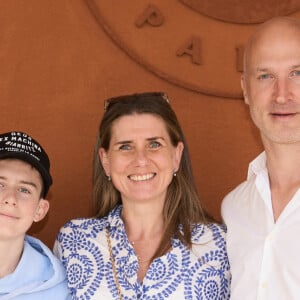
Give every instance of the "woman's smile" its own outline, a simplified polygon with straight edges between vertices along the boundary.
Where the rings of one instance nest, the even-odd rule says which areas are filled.
[[[138,175],[129,175],[128,178],[133,181],[137,182],[141,181],[145,181],[153,179],[156,175],[156,173],[146,173],[148,174]]]

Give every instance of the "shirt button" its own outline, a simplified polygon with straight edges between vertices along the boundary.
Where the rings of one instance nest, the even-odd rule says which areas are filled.
[[[266,282],[262,282],[261,285],[261,287],[265,289],[267,287],[267,283]]]

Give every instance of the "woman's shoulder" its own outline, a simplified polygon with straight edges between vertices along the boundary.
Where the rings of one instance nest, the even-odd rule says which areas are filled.
[[[107,216],[102,217],[80,218],[76,218],[69,221],[63,225],[60,229],[59,234],[69,234],[72,232],[79,232],[90,235],[95,236],[100,233],[104,231],[107,227],[116,226],[120,223],[120,214],[121,208],[117,207],[111,211]]]
[[[226,227],[224,224],[214,223],[208,223],[206,224],[196,224],[193,226],[192,233],[192,242],[197,244],[200,243],[207,242],[212,241],[210,242],[223,241],[225,242]]]
[[[192,251],[197,257],[201,257],[204,255],[208,255],[212,259],[223,260],[223,259],[227,261],[226,242],[225,236],[226,232],[226,228],[224,225],[215,223],[210,223],[208,224],[198,224],[194,226],[192,233]]]
[[[80,231],[84,232],[85,231],[90,232],[95,230],[98,231],[102,231],[107,225],[107,217],[101,218],[92,217],[90,218],[79,218],[73,219],[69,221],[62,226],[60,230],[61,233],[73,231]]]

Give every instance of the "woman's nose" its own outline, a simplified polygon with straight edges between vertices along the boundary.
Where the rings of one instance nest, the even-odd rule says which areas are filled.
[[[148,158],[147,151],[145,150],[138,150],[137,152],[136,150],[135,156],[135,160],[138,165],[143,165],[141,166],[148,164],[149,160]]]

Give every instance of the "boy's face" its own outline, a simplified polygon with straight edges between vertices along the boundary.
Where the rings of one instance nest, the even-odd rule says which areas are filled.
[[[47,213],[50,205],[46,199],[40,199],[42,188],[42,179],[39,172],[29,164],[17,159],[5,159],[0,161],[0,240],[17,239],[23,240],[25,234],[32,224],[33,222],[37,222],[43,219]]]

